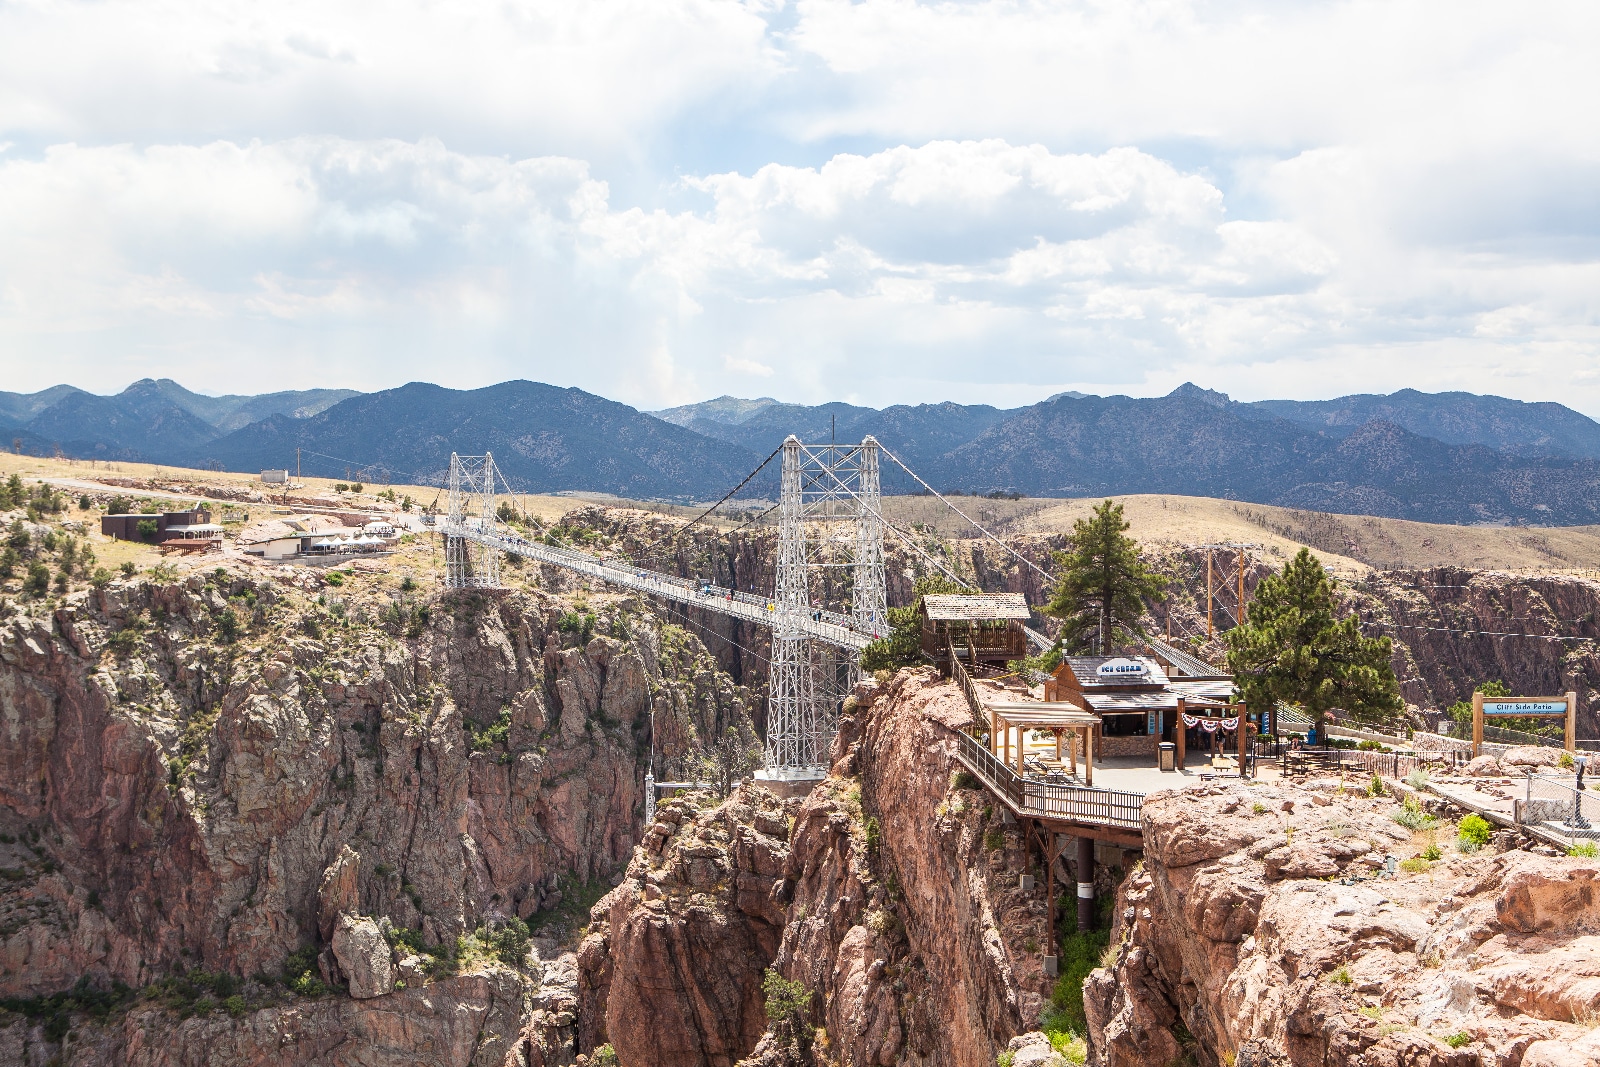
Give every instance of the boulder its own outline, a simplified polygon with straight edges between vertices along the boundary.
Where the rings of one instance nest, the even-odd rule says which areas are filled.
[[[1012,1067],[1066,1067],[1066,1060],[1053,1050],[1048,1038],[1043,1032],[1032,1031],[1010,1039],[1006,1049],[1012,1053]]]
[[[343,845],[337,858],[324,871],[318,886],[318,909],[319,931],[324,942],[332,940],[341,913],[354,913],[359,911],[358,887],[360,856],[347,845]]]
[[[1520,746],[1511,748],[1500,757],[1499,761],[1503,766],[1518,767],[1544,767],[1557,766],[1563,750],[1539,746]]]
[[[393,992],[395,979],[390,949],[377,923],[369,917],[345,914],[339,916],[332,940],[333,953],[348,983],[350,995],[357,999],[367,999]]]
[[[1464,774],[1476,777],[1500,777],[1504,772],[1499,762],[1494,756],[1483,755],[1473,759],[1464,767]]]

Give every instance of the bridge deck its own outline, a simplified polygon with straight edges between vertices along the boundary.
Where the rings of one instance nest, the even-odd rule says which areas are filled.
[[[584,552],[537,543],[510,534],[490,533],[469,525],[458,525],[441,522],[439,529],[448,536],[457,536],[529,559],[579,572],[613,585],[741,619],[768,628],[777,628],[782,620],[773,599],[604,560]],[[802,636],[858,652],[879,635],[858,630],[852,617],[826,610],[806,613],[788,621]]]

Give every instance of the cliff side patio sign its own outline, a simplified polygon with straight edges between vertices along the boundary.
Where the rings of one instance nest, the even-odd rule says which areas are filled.
[[[1481,693],[1473,693],[1473,732],[1472,751],[1475,758],[1481,753],[1484,723],[1486,718],[1562,718],[1565,725],[1564,746],[1567,751],[1575,751],[1576,692],[1568,692],[1564,696],[1548,697],[1509,697],[1486,696]]]

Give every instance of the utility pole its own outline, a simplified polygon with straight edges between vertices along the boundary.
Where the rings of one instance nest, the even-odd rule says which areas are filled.
[[[1213,571],[1213,549],[1208,545],[1207,550],[1207,635],[1208,641],[1214,637],[1213,607],[1214,590]]]
[[[1245,551],[1244,546],[1240,545],[1237,550],[1238,588],[1237,613],[1236,625],[1241,626],[1245,625]]]
[[[301,449],[296,446],[296,479],[297,481],[301,480]]]

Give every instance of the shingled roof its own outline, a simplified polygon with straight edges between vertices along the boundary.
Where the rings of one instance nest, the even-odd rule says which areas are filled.
[[[1014,593],[952,595],[948,594],[923,595],[922,599],[923,609],[929,619],[941,621],[971,621],[1026,620],[1032,615],[1023,595]]]

